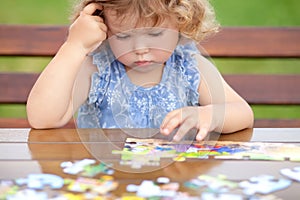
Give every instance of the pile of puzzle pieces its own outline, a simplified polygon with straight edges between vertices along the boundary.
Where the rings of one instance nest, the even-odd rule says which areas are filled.
[[[63,178],[57,175],[51,174],[30,174],[26,177],[13,180],[0,180],[0,199],[16,200],[19,199],[36,199],[40,200],[49,199],[57,200],[86,199],[105,199],[111,196],[110,193],[118,187],[119,183],[115,181],[113,176],[111,176],[114,172],[110,165],[108,165],[101,163],[96,164],[96,160],[90,159],[85,159],[75,162],[65,162],[61,163],[61,167],[64,173],[77,176],[77,179]],[[96,179],[92,177],[101,174],[103,175]]]
[[[271,193],[287,188],[291,185],[293,180],[300,183],[300,167],[282,169],[280,173],[287,178],[276,179],[275,177],[267,175],[263,175],[251,177],[247,180],[233,181],[224,176],[220,175],[216,177],[203,174],[193,179],[187,181],[181,185],[177,182],[173,182],[167,177],[159,177],[153,180],[144,180],[139,184],[134,184],[128,183],[126,187],[127,192],[119,196],[114,195],[114,191],[118,189],[120,183],[113,178],[114,173],[113,166],[99,163],[92,159],[83,159],[83,160],[72,162],[69,161],[61,163],[61,168],[64,173],[77,176],[77,179],[65,178],[52,174],[30,174],[26,177],[20,178],[13,180],[0,180],[0,199],[16,200],[19,199],[37,199],[42,200],[46,199],[57,200],[69,200],[92,199],[96,200],[105,199],[135,200],[170,199],[198,200],[219,199],[231,199],[236,200],[250,199],[248,200],[279,199]],[[93,178],[98,174],[101,178]]]

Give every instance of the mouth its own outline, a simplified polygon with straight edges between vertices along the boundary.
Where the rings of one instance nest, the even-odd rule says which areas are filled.
[[[147,66],[153,64],[153,62],[151,61],[137,61],[133,63],[137,66]]]

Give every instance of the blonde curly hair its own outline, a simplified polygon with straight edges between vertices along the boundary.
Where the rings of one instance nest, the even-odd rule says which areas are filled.
[[[155,26],[157,25],[165,19],[165,18],[170,17],[174,18],[177,22],[179,28],[179,32],[187,37],[195,40],[199,42],[209,35],[217,32],[219,28],[219,24],[217,23],[214,10],[210,4],[208,0],[80,0],[74,8],[74,12],[71,18],[73,22],[79,15],[85,6],[91,3],[98,3],[103,6],[104,9],[108,8],[116,11],[117,17],[122,17],[124,13],[134,13],[138,16],[140,20],[144,20],[147,21],[152,20]]]

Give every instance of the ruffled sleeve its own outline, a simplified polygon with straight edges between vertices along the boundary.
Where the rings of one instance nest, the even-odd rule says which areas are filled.
[[[89,55],[93,57],[93,64],[95,64],[97,68],[97,72],[93,73],[91,79],[91,86],[87,100],[79,109],[77,120],[77,126],[80,128],[100,128],[99,117],[101,113],[99,106],[102,102],[106,94],[110,80],[111,74],[111,64],[114,59],[112,53],[110,53],[110,49],[108,45],[104,43],[96,50]]]
[[[185,87],[187,87],[188,88],[187,93],[188,98],[190,102],[188,103],[191,105],[198,105],[198,101],[199,97],[198,89],[200,82],[201,78],[197,60],[196,59],[195,55],[200,54],[200,53],[194,42],[191,42],[184,45],[178,45],[174,52],[173,63],[175,63],[174,67],[177,68],[177,69],[182,76],[185,81]]]
[[[112,63],[115,59],[112,52],[107,44],[103,44],[96,52],[92,54],[93,58],[93,64],[95,64],[96,65],[98,70],[93,75],[92,73],[91,82],[91,86],[88,98],[88,104],[95,104],[93,103],[99,104],[101,103],[107,91],[108,85],[110,80],[111,72],[111,67],[110,67]]]

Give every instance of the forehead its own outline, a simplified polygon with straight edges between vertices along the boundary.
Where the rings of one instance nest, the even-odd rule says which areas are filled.
[[[123,32],[139,28],[147,28],[154,27],[170,29],[177,29],[177,27],[175,21],[170,18],[169,17],[164,19],[158,24],[153,20],[155,19],[147,18],[140,18],[137,14],[131,13],[125,13],[124,15],[118,16],[116,13],[116,11],[107,9],[104,12],[105,18],[105,22],[111,32]]]

